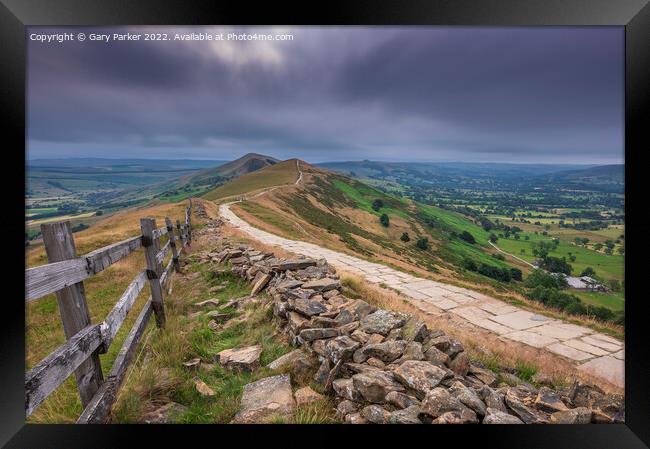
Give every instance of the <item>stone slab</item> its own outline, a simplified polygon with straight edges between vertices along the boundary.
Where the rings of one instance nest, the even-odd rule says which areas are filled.
[[[574,348],[591,354],[597,356],[601,356],[608,355],[608,352],[602,349],[584,342],[580,340],[567,340],[563,342],[566,345]]]
[[[610,352],[616,352],[622,348],[622,344],[614,339],[614,342],[606,340],[598,336],[600,334],[595,334],[583,337],[582,336],[581,340],[588,344],[599,347],[599,348],[604,349]]]
[[[558,343],[547,346],[546,349],[554,353],[568,358],[576,361],[580,361],[587,360],[593,357],[593,355],[568,346],[562,343]]]
[[[610,356],[603,356],[601,357],[595,358],[579,366],[578,369],[595,376],[603,378],[620,387],[624,387],[624,361],[615,358]]]
[[[502,315],[493,316],[490,319],[515,330],[524,330],[539,326],[551,320],[549,318],[526,311],[522,310]]]
[[[543,335],[561,340],[565,340],[577,338],[593,332],[589,329],[584,327],[566,323],[552,322],[535,328],[530,331]]]
[[[529,331],[523,330],[503,335],[503,337],[516,341],[524,343],[537,348],[541,348],[558,342],[556,339],[531,332]]]

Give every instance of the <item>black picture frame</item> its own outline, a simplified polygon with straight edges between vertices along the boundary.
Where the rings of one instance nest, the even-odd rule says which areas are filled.
[[[650,218],[645,194],[648,184],[645,152],[650,150],[647,121],[649,105],[650,55],[650,6],[646,0],[381,0],[358,0],[292,3],[283,7],[275,1],[253,6],[247,2],[220,1],[122,0],[0,0],[1,104],[5,166],[5,212],[0,220],[0,228],[9,246],[3,253],[5,288],[11,288],[3,302],[0,352],[0,443],[13,448],[130,447],[137,444],[164,445],[232,444],[223,435],[237,433],[240,443],[265,445],[272,443],[317,446],[348,445],[348,438],[357,437],[366,445],[385,444],[392,438],[402,444],[420,444],[518,448],[640,448],[650,446],[650,358],[645,331],[647,317],[643,281],[648,265]],[[133,25],[182,24],[250,24],[319,25],[323,24],[404,25],[561,26],[625,26],[625,135],[626,225],[626,267],[626,354],[625,363],[626,423],[606,425],[540,426],[417,426],[372,426],[317,426],[289,427],[283,426],[222,426],[216,429],[212,426],[26,425],[24,415],[24,393],[25,351],[23,285],[24,266],[16,262],[25,256],[18,235],[24,231],[24,173],[18,166],[24,163],[25,125],[26,25]]]

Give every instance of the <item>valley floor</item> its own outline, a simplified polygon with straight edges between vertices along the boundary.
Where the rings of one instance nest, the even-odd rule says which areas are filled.
[[[220,216],[231,225],[259,242],[281,248],[284,250],[314,258],[324,258],[339,270],[356,274],[367,282],[396,290],[412,305],[430,315],[442,315],[449,314],[463,319],[482,330],[496,334],[501,341],[516,342],[549,352],[571,362],[581,371],[604,380],[622,388],[624,384],[624,344],[616,339],[588,328],[530,312],[478,292],[418,277],[378,264],[309,243],[283,238],[253,227],[233,213],[229,203],[219,206]]]

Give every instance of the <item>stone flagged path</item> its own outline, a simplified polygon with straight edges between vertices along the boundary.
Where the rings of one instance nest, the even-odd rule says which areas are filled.
[[[618,340],[585,327],[567,323],[522,309],[475,291],[413,276],[383,265],[371,262],[309,243],[283,238],[254,227],[234,214],[227,203],[219,206],[219,211],[222,218],[236,228],[263,243],[280,247],[285,250],[312,258],[325,258],[335,268],[357,274],[372,284],[383,284],[401,292],[412,305],[429,314],[438,315],[446,312],[457,315],[476,326],[499,335],[505,341],[512,340],[531,346],[544,349],[574,362],[580,370],[602,378],[620,387],[624,387],[624,344]]]

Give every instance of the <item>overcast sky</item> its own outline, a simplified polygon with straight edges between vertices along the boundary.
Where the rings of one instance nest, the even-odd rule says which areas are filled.
[[[284,159],[296,157],[312,162],[344,160],[517,162],[598,164],[623,162],[623,42],[623,28],[527,28],[397,27],[204,28],[30,28],[29,33],[70,32],[76,33],[165,32],[172,38],[175,33],[203,32],[292,33],[293,41],[131,42],[85,42],[44,43],[28,41],[28,154],[30,158],[73,157],[184,158],[228,160],[252,151]]]

